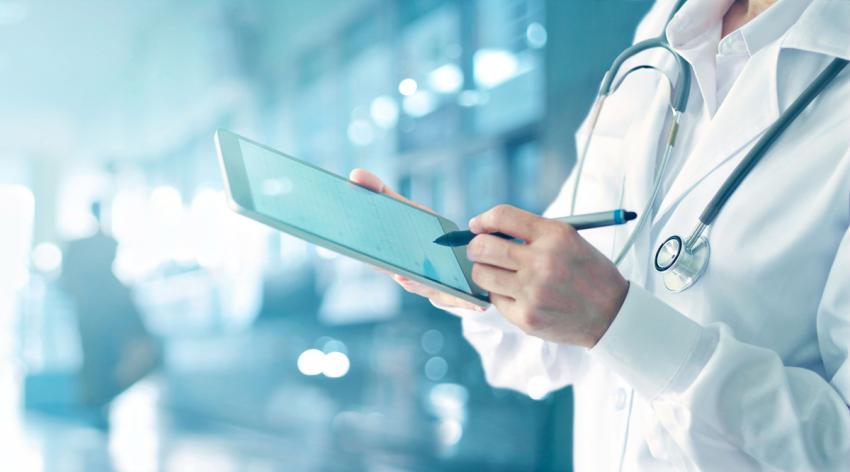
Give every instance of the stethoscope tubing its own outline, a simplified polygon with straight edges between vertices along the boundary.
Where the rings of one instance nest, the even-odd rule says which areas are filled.
[[[714,222],[722,209],[744,180],[790,125],[846,66],[848,61],[837,57],[820,73],[765,132],[726,179],[704,209],[689,237],[683,241],[681,237],[674,235],[661,244],[656,252],[654,263],[656,269],[662,274],[665,287],[674,292],[680,292],[692,286],[706,272],[711,252],[709,241],[703,234]]]
[[[670,139],[668,139],[663,157],[658,170],[651,193],[639,215],[650,215],[652,212],[652,207],[660,192],[661,185],[663,181],[663,176],[669,164],[675,145],[675,137],[677,133],[679,123],[680,115],[674,112],[673,121],[670,130]],[[650,218],[648,216],[644,216],[637,221],[633,229],[614,260],[614,265],[619,265],[623,260],[638,236],[641,232],[643,227]]]
[[[587,136],[579,154],[571,198],[570,215],[575,213],[579,187],[588,151],[591,145],[595,129],[607,98],[618,89],[623,80],[634,71],[648,68],[662,72],[670,85],[670,106],[672,110],[671,124],[663,157],[658,168],[651,193],[631,233],[614,259],[616,266],[621,263],[650,217],[652,208],[660,192],[660,188],[675,146],[681,117],[686,111],[691,87],[691,70],[686,60],[673,49],[662,35],[658,37],[639,42],[620,53],[615,59],[603,78],[596,98],[591,109]],[[676,291],[684,290],[702,275],[708,262],[709,244],[703,233],[715,220],[724,206],[756,165],[767,153],[787,128],[846,66],[849,61],[836,57],[774,122],[735,168],[700,214],[697,224],[686,240],[679,237],[679,250],[689,255],[698,250],[700,266],[688,283]],[[674,87],[671,79],[663,70],[651,65],[636,66],[620,75],[620,70],[628,59],[649,49],[664,49],[674,57],[679,74],[678,87]],[[685,1],[679,0],[675,6],[671,17]]]
[[[596,98],[591,108],[588,134],[577,161],[576,178],[572,189],[570,215],[575,214],[578,191],[588,151],[591,145],[597,123],[608,96],[614,92],[625,77],[644,66],[632,68],[616,81],[620,68],[630,58],[642,52],[652,49],[663,49],[670,53],[676,61],[679,74],[679,87],[674,87],[671,79],[662,71],[654,67],[649,67],[658,70],[667,77],[670,86],[670,104],[672,116],[663,158],[658,169],[651,194],[635,224],[635,227],[614,259],[615,265],[619,265],[625,257],[647,220],[659,193],[663,176],[667,168],[675,146],[680,120],[687,107],[690,91],[691,71],[684,59],[671,48],[663,36],[640,42],[626,49],[617,56],[603,78]]]
[[[771,147],[787,128],[841,71],[847,65],[848,61],[840,58],[835,58],[816,78],[763,135],[725,181],[699,217],[700,222],[707,227],[713,223],[726,203],[760,160],[765,156]]]
[[[670,53],[676,61],[679,74],[679,85],[671,97],[671,107],[680,114],[686,110],[690,93],[691,72],[687,62],[682,56],[675,52],[663,36],[645,40],[637,43],[620,53],[615,59],[603,78],[598,92],[598,96],[608,96],[613,92],[612,87],[617,76],[624,63],[633,56],[650,49],[663,49]]]

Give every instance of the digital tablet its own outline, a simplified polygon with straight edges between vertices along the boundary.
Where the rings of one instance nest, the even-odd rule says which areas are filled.
[[[304,240],[350,257],[381,267],[481,306],[489,305],[489,295],[471,281],[471,263],[466,257],[464,248],[449,248],[433,243],[434,239],[449,231],[457,230],[457,226],[447,219],[352,183],[348,180],[226,130],[218,130],[215,135],[216,148],[226,186],[229,203],[236,212]]]

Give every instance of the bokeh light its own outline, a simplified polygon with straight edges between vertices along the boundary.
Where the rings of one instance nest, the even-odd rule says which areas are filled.
[[[45,273],[53,272],[61,267],[62,261],[62,251],[56,244],[48,242],[43,242],[35,246],[32,253],[32,259],[33,267],[39,271]]]
[[[308,349],[301,353],[298,358],[297,363],[298,368],[301,373],[308,376],[313,376],[321,374],[323,372],[325,364],[325,354],[321,351],[317,349]]]
[[[399,84],[398,89],[400,94],[407,97],[411,96],[417,92],[418,88],[417,82],[413,79],[409,78],[404,78]]]

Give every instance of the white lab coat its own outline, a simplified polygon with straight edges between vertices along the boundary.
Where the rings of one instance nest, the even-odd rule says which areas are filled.
[[[693,287],[681,293],[669,293],[652,267],[654,251],[670,234],[688,235],[703,208],[761,134],[835,56],[850,58],[850,0],[814,0],[788,33],[753,56],[663,198],[654,219],[619,269],[632,283],[623,308],[599,344],[590,350],[560,345],[529,336],[505,321],[493,307],[484,314],[452,309],[463,318],[464,334],[480,354],[489,383],[536,395],[572,384],[575,388],[575,468],[580,471],[641,470],[850,470],[850,203],[850,70],[845,70],[793,124],[732,197],[710,230],[711,258],[707,272]],[[589,151],[577,205],[578,214],[620,207],[639,209],[649,196],[660,130],[665,127],[667,96],[656,75],[633,79],[609,101]],[[631,226],[584,231],[582,235],[603,252],[613,256],[631,231]],[[672,1],[659,1],[639,28],[638,40],[661,33]],[[568,214],[572,176],[546,213],[552,216]],[[664,53],[648,57],[663,64]]]

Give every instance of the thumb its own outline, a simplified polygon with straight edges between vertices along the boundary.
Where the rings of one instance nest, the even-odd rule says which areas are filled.
[[[407,198],[385,185],[379,177],[365,169],[359,168],[354,168],[349,175],[349,180],[354,183],[361,186],[376,192],[381,193],[419,208],[430,213],[434,213],[430,208],[415,202]]]
[[[497,232],[502,232],[527,241],[531,241],[537,238],[542,231],[541,227],[547,220],[539,216],[509,205],[501,204],[471,219],[468,224],[469,229],[475,234]]]
[[[379,177],[365,169],[355,168],[349,173],[349,179],[351,182],[379,193],[384,193],[385,185]]]

